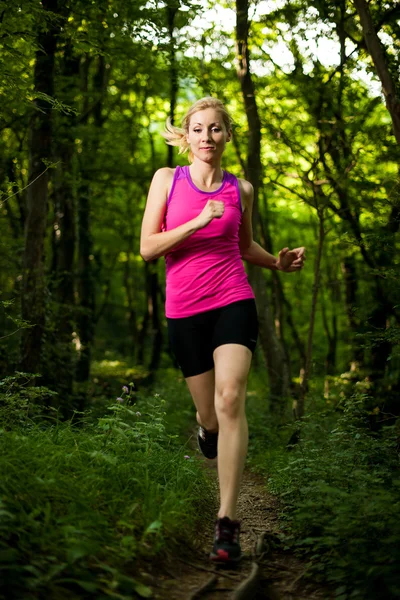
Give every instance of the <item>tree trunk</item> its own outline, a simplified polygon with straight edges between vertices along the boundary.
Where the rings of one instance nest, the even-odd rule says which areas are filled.
[[[274,308],[273,314],[274,324],[274,328],[282,349],[285,363],[286,364],[288,381],[291,382],[291,372],[290,355],[285,337],[285,317],[290,323],[291,328],[294,333],[294,337],[297,345],[299,337],[293,321],[290,316],[291,310],[291,306],[285,295],[280,276],[277,271],[272,271],[272,296]],[[260,234],[260,238],[262,246],[273,255],[274,251],[269,225],[267,199],[264,189],[262,193],[265,221],[262,220],[259,213]],[[300,350],[300,357],[303,355]]]
[[[365,0],[352,0],[359,15],[362,28],[367,49],[373,60],[378,76],[382,84],[382,89],[386,101],[386,105],[391,117],[393,126],[393,132],[398,143],[400,143],[400,102],[396,92],[396,86],[397,82],[393,79],[389,69],[385,50],[378,36],[374,26],[368,4]]]
[[[361,333],[361,325],[356,318],[357,299],[358,283],[358,279],[354,257],[350,256],[345,258],[342,264],[342,271],[344,279],[345,297],[345,304],[348,321],[354,340],[352,343],[352,348],[353,362],[360,367],[364,362],[364,354],[363,345],[359,340],[362,339],[356,336]]]
[[[312,356],[312,349],[315,321],[318,293],[320,284],[322,252],[325,236],[324,219],[323,208],[318,210],[319,226],[318,246],[314,271],[314,280],[313,284],[311,308],[308,335],[306,360],[304,372],[300,386],[300,392],[298,400],[294,405],[294,412],[297,418],[300,418],[304,416],[305,408],[305,399],[308,389],[308,383],[311,372]]]
[[[145,291],[145,306],[144,315],[141,322],[138,333],[138,345],[137,360],[138,364],[143,365],[145,364],[146,348],[146,343],[148,327],[150,320],[152,308],[151,302],[151,298],[150,267],[149,269],[150,263],[144,261]]]
[[[139,329],[138,338],[138,352],[137,359],[138,363],[142,365],[146,364],[146,358],[148,343],[148,334],[149,326],[151,326],[151,357],[149,363],[149,368],[152,372],[156,371],[160,363],[163,339],[161,326],[159,300],[161,297],[161,292],[159,284],[157,266],[156,262],[144,262],[145,280],[145,310],[141,325]]]
[[[256,235],[260,233],[260,219],[258,207],[258,195],[260,186],[262,165],[260,156],[261,142],[261,125],[255,97],[255,91],[249,65],[248,32],[249,28],[248,13],[248,0],[236,0],[237,18],[236,25],[237,51],[237,73],[241,86],[243,99],[247,117],[249,134],[247,155],[246,176],[254,188],[253,222]],[[260,333],[260,340],[267,366],[270,386],[271,406],[271,411],[279,416],[283,415],[285,407],[285,400],[289,394],[289,379],[287,365],[282,347],[277,337],[264,277],[260,269],[249,265],[249,279],[254,289],[259,317]]]
[[[336,314],[333,314],[332,319],[332,332],[330,329],[326,312],[325,304],[323,294],[321,294],[321,308],[323,325],[325,334],[328,344],[325,361],[325,371],[326,375],[334,375],[336,368],[336,356],[338,333],[337,322],[337,318]]]
[[[74,375],[74,351],[72,343],[75,316],[74,279],[74,263],[76,239],[76,204],[74,180],[75,176],[74,162],[76,129],[76,116],[60,114],[58,118],[57,137],[57,156],[59,163],[56,174],[53,194],[54,204],[53,239],[52,248],[53,252],[52,263],[53,296],[57,303],[54,310],[54,340],[53,345],[56,350],[52,355],[53,371],[45,378],[51,382],[51,387],[59,391],[65,404],[71,396],[73,387]],[[73,55],[73,49],[71,44],[67,43],[65,47],[61,70],[65,84],[59,93],[62,101],[71,106],[75,105],[76,85],[76,80],[79,74],[80,59]]]
[[[151,308],[152,330],[152,353],[149,368],[152,373],[158,369],[161,358],[162,344],[163,339],[161,327],[160,312],[159,300],[160,294],[160,288],[158,278],[157,263],[150,263],[150,286]]]
[[[126,260],[124,264],[123,279],[127,300],[127,315],[129,338],[129,353],[131,356],[132,361],[134,361],[138,338],[137,317],[135,297],[135,292],[136,270],[134,259],[134,242],[133,227],[132,231],[128,231],[127,238],[127,253]],[[129,197],[128,202],[127,211],[129,216],[133,216],[132,205],[132,199]]]
[[[76,378],[78,382],[85,382],[89,379],[91,356],[91,345],[93,340],[94,334],[95,295],[94,284],[94,278],[92,264],[92,256],[93,242],[91,232],[90,197],[90,186],[87,180],[81,184],[79,191],[78,218],[78,288],[79,304],[78,319],[79,345],[79,356],[76,369]]]
[[[79,342],[79,355],[76,371],[76,379],[80,382],[85,382],[89,379],[91,359],[91,352],[95,329],[95,283],[93,269],[93,243],[91,229],[91,168],[95,163],[99,140],[99,134],[104,121],[102,113],[104,96],[106,92],[106,69],[104,56],[100,55],[97,59],[97,70],[93,79],[93,105],[91,109],[84,107],[84,123],[88,128],[93,127],[91,141],[86,143],[82,154],[81,175],[81,182],[78,193],[79,202],[78,207],[78,292],[80,309],[78,320]],[[88,57],[85,65],[84,92],[87,96],[88,90]],[[93,113],[93,123],[89,122],[89,115]]]
[[[127,297],[127,317],[129,337],[129,353],[133,361],[137,343],[137,317],[134,299],[131,269],[132,265],[131,260],[131,251],[127,251],[127,259],[124,268],[124,285]]]
[[[46,303],[44,263],[44,244],[48,207],[48,184],[49,178],[45,163],[52,158],[52,106],[45,98],[36,98],[35,103],[37,109],[32,118],[29,147],[29,186],[27,192],[27,215],[25,225],[24,264],[22,304],[22,318],[30,323],[32,327],[24,330],[22,337],[21,360],[21,368],[27,372],[37,372],[40,368],[46,309]],[[54,86],[54,59],[59,28],[48,19],[38,34],[38,45],[39,49],[36,53],[34,72],[34,91],[39,94],[45,94],[52,97]],[[57,14],[58,9],[57,0],[42,0],[43,10]]]
[[[283,416],[285,411],[286,401],[289,396],[289,379],[287,366],[284,360],[284,353],[274,327],[274,322],[270,306],[270,301],[267,294],[267,288],[266,283],[259,268],[249,264],[249,277],[255,294],[259,321],[259,333],[260,343],[265,359],[269,377],[270,399],[270,409],[273,414],[279,417]]]
[[[175,17],[178,9],[176,3],[171,4],[170,0],[167,4],[167,11],[168,29],[170,42],[169,45],[169,57],[170,63],[169,67],[170,79],[170,114],[169,114],[172,124],[174,123],[174,119],[178,92],[178,72],[176,58],[176,52],[174,32],[175,24]],[[171,168],[173,167],[173,153],[174,147],[170,145],[167,145],[167,166]]]

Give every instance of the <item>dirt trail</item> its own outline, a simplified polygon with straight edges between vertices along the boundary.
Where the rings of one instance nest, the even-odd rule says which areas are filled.
[[[238,507],[238,517],[241,522],[241,545],[244,556],[239,565],[232,569],[217,567],[209,561],[208,556],[212,544],[214,521],[209,521],[193,543],[193,548],[179,558],[171,557],[158,574],[149,583],[157,600],[324,600],[328,600],[334,597],[332,591],[314,582],[307,578],[308,565],[281,548],[277,535],[280,531],[277,514],[278,508],[276,499],[267,492],[262,478],[247,470],[244,475]],[[205,461],[210,477],[217,487],[216,461]]]

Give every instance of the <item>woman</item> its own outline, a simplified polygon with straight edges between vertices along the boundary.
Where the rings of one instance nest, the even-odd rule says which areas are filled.
[[[220,493],[220,507],[216,523],[214,544],[209,558],[219,562],[236,562],[241,556],[239,539],[240,523],[235,519],[240,482],[247,452],[248,432],[245,410],[246,383],[258,333],[257,316],[253,292],[248,282],[242,259],[261,267],[289,272],[300,270],[304,262],[304,248],[280,250],[278,259],[262,249],[252,238],[252,219],[253,187],[248,181],[238,179],[220,167],[225,146],[232,136],[232,121],[223,104],[215,98],[205,98],[196,102],[184,117],[182,130],[168,123],[164,136],[168,144],[179,146],[181,154],[189,149],[190,166],[160,169],[155,173],[149,192],[142,225],[140,252],[145,261],[150,261],[162,256],[166,256],[166,314],[171,345],[187,383],[197,411],[199,449],[208,459],[218,457],[218,470]]]

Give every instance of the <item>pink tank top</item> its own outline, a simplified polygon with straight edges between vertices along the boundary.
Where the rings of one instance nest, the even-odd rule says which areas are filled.
[[[239,300],[254,298],[252,289],[248,281],[239,250],[239,230],[242,214],[240,195],[237,178],[224,170],[223,181],[219,189],[213,192],[205,192],[198,189],[191,180],[189,167],[176,167],[171,191],[168,198],[164,224],[165,230],[173,229],[195,218],[203,209],[209,198],[224,202],[226,208],[221,219],[214,219],[205,227],[197,231],[166,255],[166,316],[170,318],[180,318],[190,316],[224,306]]]

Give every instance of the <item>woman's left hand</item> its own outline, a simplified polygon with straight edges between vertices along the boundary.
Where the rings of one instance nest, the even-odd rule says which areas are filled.
[[[301,270],[304,266],[305,256],[305,247],[301,247],[290,250],[287,248],[282,249],[279,253],[278,258],[276,265],[277,269],[286,272],[292,272]]]

